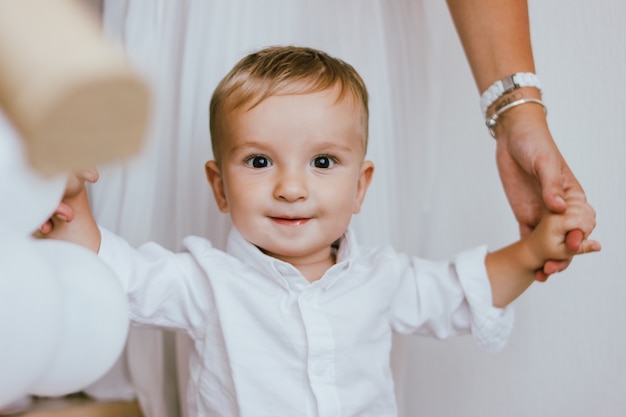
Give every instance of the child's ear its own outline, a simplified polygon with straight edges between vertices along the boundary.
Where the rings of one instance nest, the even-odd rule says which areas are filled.
[[[374,166],[373,162],[367,160],[362,163],[361,167],[355,195],[355,199],[353,207],[353,214],[359,213],[367,191],[373,177],[374,170]]]
[[[212,188],[214,195],[215,200],[220,211],[225,213],[229,211],[228,206],[227,200],[224,187],[224,184],[220,169],[215,161],[213,160],[206,162],[205,168],[207,179]]]

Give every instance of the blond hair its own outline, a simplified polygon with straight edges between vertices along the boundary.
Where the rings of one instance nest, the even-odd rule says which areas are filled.
[[[219,143],[221,139],[217,122],[221,112],[233,111],[245,106],[246,110],[250,110],[267,98],[277,95],[302,94],[315,93],[339,87],[338,101],[342,100],[348,93],[361,108],[364,132],[364,147],[367,148],[368,115],[368,94],[365,84],[360,76],[352,66],[341,60],[330,56],[325,52],[307,47],[285,46],[273,46],[254,52],[241,59],[221,81],[214,91],[209,108],[210,130],[214,157],[219,163]]]

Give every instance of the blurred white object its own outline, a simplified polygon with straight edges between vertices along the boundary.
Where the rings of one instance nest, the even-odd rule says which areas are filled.
[[[90,384],[109,370],[123,349],[128,329],[128,309],[125,297],[112,272],[91,252],[81,247],[64,242],[49,240],[36,240],[31,235],[54,211],[62,197],[66,182],[66,174],[50,178],[43,176],[29,166],[25,156],[25,146],[0,111],[0,336],[0,407],[12,406],[27,394],[64,395],[77,391]]]
[[[123,351],[116,363],[112,366],[110,370],[94,383],[82,389],[82,392],[95,399],[106,401],[125,400],[127,401],[135,399],[137,396],[135,390],[130,381],[126,364],[126,356]]]
[[[31,236],[53,213],[63,195],[68,173],[135,152],[140,148],[148,118],[150,94],[146,84],[131,67],[123,51],[106,39],[96,18],[76,0],[41,2],[37,0],[0,1],[0,409],[17,404],[29,394],[62,395],[76,391],[93,382],[111,367],[122,350],[128,329],[128,314],[126,301],[113,275],[92,253],[72,245],[49,241],[35,241]]]
[[[35,242],[44,257],[58,275],[57,280],[60,285],[63,303],[60,337],[60,341],[55,354],[45,371],[29,389],[29,393],[44,396],[58,396],[78,391],[94,382],[111,368],[122,352],[127,336],[129,321],[126,297],[112,271],[91,252],[83,247],[66,242],[50,240],[39,240]]]
[[[49,218],[56,208],[62,197],[65,187],[67,175],[58,175],[54,177],[46,177],[30,168],[26,159],[25,145],[0,110],[0,233],[3,240],[16,236],[25,236],[34,231]]]
[[[7,239],[0,238],[0,407],[10,404],[22,397],[39,378],[56,353],[60,342],[62,323],[62,298],[61,289],[51,267],[38,253],[32,239],[26,237]],[[1,221],[10,222],[10,219],[0,218]]]

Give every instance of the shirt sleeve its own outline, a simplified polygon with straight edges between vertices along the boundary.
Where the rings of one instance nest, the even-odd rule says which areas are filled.
[[[127,295],[131,313],[131,320],[138,324],[181,329],[195,336],[204,329],[203,320],[212,313],[211,290],[204,273],[190,253],[174,253],[154,243],[146,243],[135,250],[126,240],[101,227],[101,243],[98,255],[104,262],[112,268]]]
[[[464,334],[471,333],[477,342],[489,352],[497,352],[503,348],[510,335],[513,326],[514,314],[511,306],[501,309],[493,306],[491,288],[484,261],[487,251],[487,247],[483,246],[460,253],[453,262],[435,262],[412,257],[401,257],[398,264],[400,280],[392,305],[392,325],[397,332],[405,334],[422,334],[442,339]]]

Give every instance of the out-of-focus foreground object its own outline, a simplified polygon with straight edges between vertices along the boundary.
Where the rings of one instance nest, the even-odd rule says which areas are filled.
[[[127,62],[122,49],[107,41],[95,16],[79,0],[0,0],[0,409],[13,406],[30,395],[64,395],[78,391],[91,384],[108,371],[122,352],[129,326],[126,298],[112,271],[101,262],[96,255],[79,246],[55,240],[36,240],[32,235],[53,213],[63,196],[68,174],[139,151],[148,121],[150,98],[148,86]]]
[[[127,61],[122,50],[105,38],[97,18],[85,5],[75,0],[40,1],[36,0],[0,1],[0,105],[27,144],[26,148],[28,163],[46,175],[77,170],[136,152],[141,146],[148,119],[150,96],[147,85],[133,70]]]
[[[63,195],[66,175],[45,177],[27,164],[23,142],[0,115],[0,410],[29,394],[52,396],[70,394],[90,385],[109,370],[122,352],[129,326],[128,309],[125,295],[114,274],[96,255],[84,248],[70,243],[56,240],[37,240],[31,235],[53,212]]]

